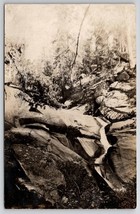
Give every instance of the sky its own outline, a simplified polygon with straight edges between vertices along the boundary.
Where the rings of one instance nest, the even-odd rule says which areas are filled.
[[[64,45],[67,40],[73,48],[75,48],[76,40],[80,25],[86,9],[89,5],[80,5],[54,4],[50,5],[46,4],[7,4],[5,7],[5,37],[16,43],[24,43],[26,47],[25,54],[25,58],[32,60],[36,60],[41,58],[43,54],[49,59],[53,56],[55,48],[55,41],[61,39]],[[79,46],[82,45],[92,31],[94,32],[94,28],[98,22],[102,22],[109,29],[113,29],[117,26],[122,27],[129,26],[131,32],[135,32],[135,5],[118,5],[113,4],[111,5],[90,5],[87,15],[85,19],[82,27]],[[69,34],[71,38],[71,42],[67,37]],[[73,41],[73,44],[70,43]]]

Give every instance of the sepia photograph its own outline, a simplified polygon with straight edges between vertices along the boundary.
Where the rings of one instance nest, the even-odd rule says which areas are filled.
[[[136,56],[136,9],[135,4],[5,4],[4,11],[5,15],[4,20],[4,118],[4,208],[9,209],[136,209],[136,188],[137,184],[136,159]]]

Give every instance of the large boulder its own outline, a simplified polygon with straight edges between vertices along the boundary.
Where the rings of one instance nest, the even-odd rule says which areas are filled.
[[[86,162],[83,158],[67,147],[65,146],[55,136],[44,131],[34,129],[34,130],[27,128],[15,128],[5,133],[5,156],[6,194],[6,199],[5,206],[28,208],[80,208],[87,208],[94,205],[97,209],[103,202],[102,195],[96,181],[88,167]],[[85,194],[89,195],[88,199],[83,202],[83,198]],[[11,188],[12,185],[13,195],[11,200]],[[12,201],[12,205],[8,201]],[[90,183],[90,189],[88,188]],[[31,200],[28,200],[29,196]],[[33,200],[33,203],[30,201]],[[16,163],[14,163],[16,159]],[[94,196],[98,195],[98,197]]]

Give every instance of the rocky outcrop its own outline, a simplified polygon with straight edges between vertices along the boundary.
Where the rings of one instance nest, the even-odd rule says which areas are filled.
[[[134,77],[130,77],[132,78],[127,78],[127,80],[122,78],[121,80],[119,79],[116,81],[112,83],[108,86],[108,89],[104,95],[101,95],[96,98],[96,102],[98,103],[99,107],[98,109],[103,116],[111,121],[117,121],[131,118],[135,116],[136,114],[136,85]],[[125,70],[124,72],[120,72],[120,73],[116,75],[123,75],[124,73],[127,74],[127,73]]]
[[[20,207],[25,208],[77,208],[98,208],[102,206],[109,207],[111,202],[104,202],[104,196],[98,185],[96,176],[90,168],[89,169],[88,163],[85,159],[74,151],[61,143],[60,138],[56,132],[56,134],[47,132],[43,130],[24,128],[14,128],[6,132],[5,137],[5,193],[6,195],[5,206],[10,208],[11,207],[16,208]],[[118,198],[114,196],[114,197],[117,202]],[[11,196],[11,191],[13,192],[12,197]],[[114,194],[109,190],[112,195]]]
[[[118,90],[123,92],[127,92],[125,93],[129,92],[130,92],[130,91],[135,89],[135,86],[128,83],[121,82],[117,81],[116,81],[110,85],[110,89],[113,90]]]
[[[128,63],[125,62],[117,66],[111,71],[103,71],[100,73],[100,77],[94,76],[94,79],[91,78],[90,81],[86,82],[82,85],[76,85],[73,89],[73,93],[71,94],[69,108],[77,106],[77,105],[82,106],[86,106],[85,110],[85,114],[94,115],[92,116],[97,116],[101,115],[107,119],[112,122],[123,120],[131,118],[136,115],[136,80],[135,75],[136,77],[135,68],[130,70]]]
[[[131,170],[135,167],[135,120],[129,120],[112,124],[108,121],[102,118],[85,115],[78,109],[53,109],[46,105],[46,109],[38,109],[40,112],[30,112],[27,104],[23,102],[20,110],[19,97],[9,96],[12,101],[11,108],[14,106],[14,110],[9,110],[8,114],[5,118],[6,122],[5,129],[5,208],[83,208],[109,208],[114,207],[119,208],[122,199],[128,201],[126,195],[127,189],[132,185],[131,189],[135,191],[133,186],[136,174],[135,170]],[[114,93],[114,108],[118,105],[118,101]],[[110,101],[106,100],[107,107],[112,107]],[[133,207],[135,204],[128,203],[127,207]],[[124,135],[123,130],[126,134],[128,129],[129,135]],[[122,92],[116,90],[118,94]],[[129,134],[131,130],[133,135]]]
[[[124,93],[117,90],[112,90],[114,91],[107,92],[106,96],[98,97],[96,100],[96,102],[100,103],[100,105],[99,109],[102,115],[103,115],[108,119],[112,121],[118,121],[120,120],[129,118],[133,116],[135,111],[135,107],[133,105],[133,108],[129,99],[128,101],[128,96]]]
[[[123,141],[116,134],[117,140],[117,144],[110,146],[104,157],[101,165],[94,164],[96,159],[104,154],[104,147],[98,140],[78,137],[76,139],[74,134],[70,139],[64,135],[59,133],[51,133],[48,131],[35,128],[26,128],[20,127],[7,130],[5,134],[5,191],[6,197],[5,202],[5,206],[14,208],[18,207],[27,208],[103,208],[111,208],[112,203],[117,204],[113,206],[119,207],[119,203],[118,193],[121,191],[124,195],[127,190],[126,184],[131,183],[135,177],[135,155],[134,138],[130,140],[130,136],[124,138]],[[13,194],[11,198],[11,190]]]

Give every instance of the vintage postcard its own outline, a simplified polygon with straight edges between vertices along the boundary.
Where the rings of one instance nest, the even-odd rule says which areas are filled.
[[[4,172],[4,192],[5,208],[16,209],[30,208],[47,209],[101,209],[116,208],[120,209],[136,207],[136,38],[135,5],[130,4],[5,4],[5,48],[4,67],[5,81],[4,85],[5,105]]]

